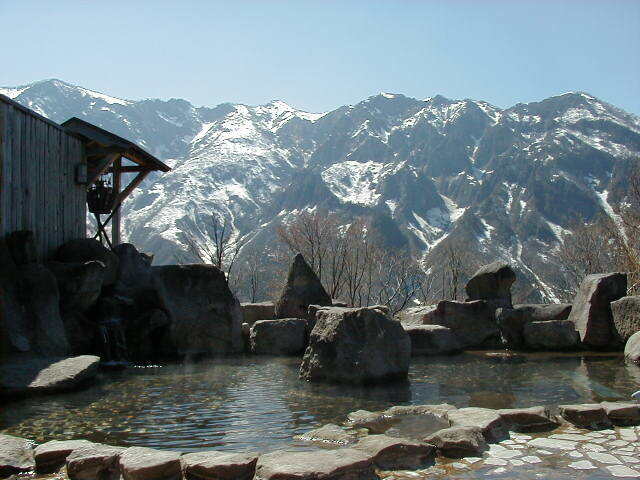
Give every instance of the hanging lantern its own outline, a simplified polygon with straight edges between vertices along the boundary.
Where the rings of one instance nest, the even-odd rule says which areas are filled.
[[[109,181],[105,178],[100,178],[95,183],[90,186],[87,192],[87,202],[89,211],[96,214],[108,214],[112,211],[115,200],[115,192]]]

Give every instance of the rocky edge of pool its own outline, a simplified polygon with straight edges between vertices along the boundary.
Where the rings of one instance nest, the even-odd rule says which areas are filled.
[[[511,288],[517,277],[509,265],[497,262],[481,267],[466,285],[466,302],[443,300],[436,305],[413,307],[392,314],[385,305],[354,308],[332,299],[300,253],[295,257],[278,301],[241,305],[229,289],[224,273],[212,265],[176,265],[151,267],[151,258],[125,243],[111,251],[92,240],[76,240],[60,247],[53,262],[35,263],[32,234],[21,232],[0,243],[0,254],[7,267],[2,274],[0,395],[11,399],[78,389],[92,381],[100,366],[126,368],[127,361],[239,354],[302,356],[298,374],[301,381],[356,385],[368,385],[406,381],[412,356],[451,355],[468,350],[503,348],[505,357],[516,351],[622,351],[630,366],[640,362],[640,297],[627,296],[627,275],[618,272],[589,275],[584,279],[572,304],[512,305]],[[341,425],[329,424],[300,436],[297,440],[318,445],[314,451],[243,452],[209,451],[184,454],[135,446],[126,448],[76,439],[50,441],[36,446],[29,439],[0,435],[0,476],[56,474],[53,478],[88,479],[318,479],[429,478],[440,475],[470,478],[465,472],[479,471],[497,478],[520,466],[519,474],[510,478],[526,478],[526,466],[544,463],[540,457],[548,454],[553,463],[574,459],[563,466],[588,476],[591,471],[622,477],[637,476],[639,405],[631,401],[514,409],[458,408],[447,404],[392,407],[382,412],[353,411]]]

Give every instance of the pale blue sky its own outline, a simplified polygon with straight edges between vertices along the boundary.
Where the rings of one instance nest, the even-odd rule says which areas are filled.
[[[1,86],[12,86],[52,77],[125,98],[184,98],[198,105],[214,105],[226,101],[260,105],[276,98],[310,111],[323,111],[358,101],[382,91],[400,93],[419,98],[441,94],[448,97],[483,99],[502,107],[540,99],[568,91],[583,90],[634,113],[640,114],[640,0],[391,1],[219,1],[161,0],[57,1],[0,0],[0,43],[2,51]]]

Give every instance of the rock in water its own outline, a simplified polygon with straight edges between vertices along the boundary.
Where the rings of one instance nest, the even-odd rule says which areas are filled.
[[[467,283],[465,289],[469,300],[485,300],[495,308],[512,308],[511,286],[516,281],[516,274],[508,264],[500,262],[494,262],[480,268],[471,278]]]
[[[373,383],[394,380],[406,379],[408,371],[411,352],[410,338],[400,324],[377,309],[362,308],[327,307],[316,312],[316,324],[311,333],[309,343],[300,368],[300,378],[311,381],[323,381],[343,383]]]
[[[626,294],[627,284],[627,275],[622,273],[590,274],[583,281],[574,300],[569,320],[573,321],[580,336],[580,340],[586,345],[594,347],[607,347],[613,342],[612,325],[612,316],[610,303],[621,298]]]
[[[471,347],[482,346],[484,342],[493,338],[498,338],[500,333],[494,318],[494,311],[486,301],[480,300],[465,302],[443,300],[439,302],[436,308],[426,311],[422,316],[422,323],[426,325],[441,325],[449,328],[454,333],[463,349]]]
[[[257,462],[254,480],[373,480],[378,478],[374,471],[373,460],[371,454],[351,448],[341,448],[343,449],[295,452],[287,451],[277,451],[265,454],[259,457]]]
[[[67,474],[70,480],[80,480],[107,479],[118,478],[118,463],[119,455],[127,448],[93,443],[76,448],[66,457],[66,466]]]
[[[307,318],[307,309],[309,305],[313,305],[332,306],[332,300],[325,290],[317,276],[305,260],[302,254],[297,254],[294,259],[289,271],[286,284],[275,306],[275,314],[276,318]]]
[[[0,477],[2,477],[34,469],[35,465],[33,450],[33,444],[28,440],[13,436],[0,434]]]
[[[193,264],[195,265],[172,265],[152,267],[154,282],[161,305],[169,314],[171,322],[169,330],[169,348],[179,355],[204,354],[225,354],[243,351],[241,332],[242,314],[239,302],[229,289],[224,273],[213,265]]]
[[[106,268],[104,275],[104,285],[107,286],[113,285],[116,281],[118,273],[118,259],[117,255],[105,247],[95,239],[88,238],[71,240],[59,247],[56,253],[55,259],[62,262],[78,262],[82,263],[94,260],[98,260],[104,264]]]
[[[551,321],[532,322],[525,325],[523,332],[524,339],[527,346],[533,349],[546,350],[563,350],[576,348],[579,344],[580,340],[578,332],[576,331],[574,323],[569,320],[555,320]]]
[[[514,305],[512,309],[506,308],[500,308],[496,310],[495,318],[502,336],[503,344],[510,348],[519,348],[523,346],[524,342],[523,333],[525,325],[534,322],[538,322],[554,320],[566,320],[571,312],[572,304],[522,304]]]
[[[262,320],[256,321],[250,331],[250,341],[251,351],[256,354],[279,355],[297,355],[303,353],[305,346],[307,321],[303,319],[279,319],[277,320]]]
[[[413,356],[426,355],[441,355],[455,353],[461,351],[462,347],[457,338],[451,329],[440,325],[409,325],[404,327],[411,340],[411,353]]]
[[[435,445],[441,454],[447,457],[454,458],[459,458],[467,456],[481,456],[483,452],[489,448],[487,444],[480,428],[475,426],[461,426],[457,427],[452,427],[440,430],[425,438],[424,442],[430,444]]]
[[[155,450],[150,448],[142,447],[130,447],[120,454],[119,461],[119,467],[123,480],[180,480],[182,477],[182,470],[180,458],[180,454],[176,452]]]
[[[624,354],[626,361],[633,363],[640,364],[640,332],[637,332],[629,338],[625,345]]]
[[[216,451],[206,451],[204,452],[189,453],[181,457],[183,465],[184,476],[188,479],[217,480],[252,480],[255,470],[255,465],[257,461],[257,455],[249,453],[226,452]]]
[[[614,333],[622,342],[626,342],[633,334],[640,331],[640,296],[626,296],[611,303]]]
[[[91,379],[97,374],[100,358],[91,354],[63,359],[33,358],[21,358],[0,365],[0,396],[9,396],[32,395],[36,393],[50,393],[75,389],[84,382]]]

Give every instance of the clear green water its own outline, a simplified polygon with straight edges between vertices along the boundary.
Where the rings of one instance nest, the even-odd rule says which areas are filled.
[[[133,368],[120,372],[103,372],[95,386],[79,392],[14,401],[3,405],[0,411],[0,430],[40,442],[52,439],[82,438],[115,445],[134,445],[186,451],[221,449],[269,451],[291,445],[293,436],[327,423],[341,423],[349,412],[359,409],[380,410],[397,404],[434,404],[447,402],[458,407],[473,406],[500,408],[627,399],[640,385],[640,368],[625,365],[619,355],[590,355],[534,354],[507,360],[489,356],[484,352],[448,357],[413,358],[408,383],[365,388],[308,384],[297,379],[298,358],[243,357],[211,360],[189,365],[170,364],[155,368]]]

